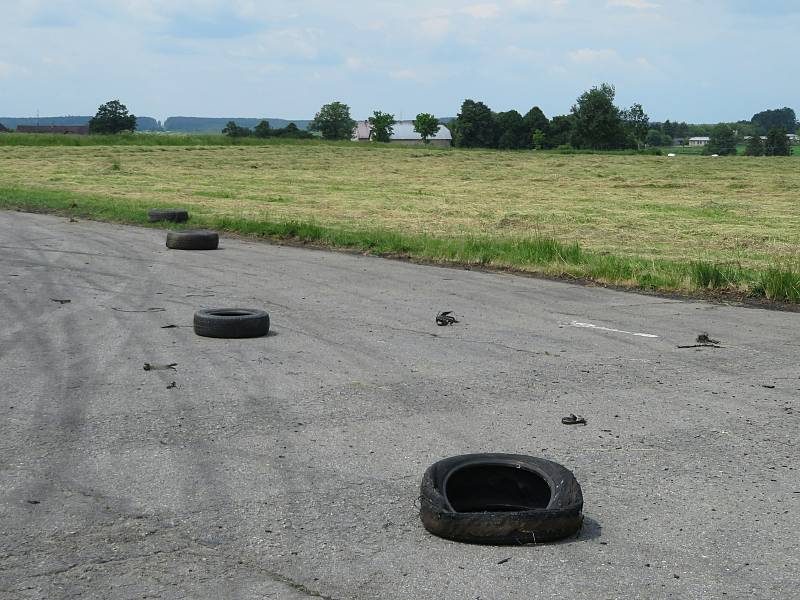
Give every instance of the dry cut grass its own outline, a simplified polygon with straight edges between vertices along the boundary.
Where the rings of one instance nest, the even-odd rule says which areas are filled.
[[[232,147],[169,147],[135,146],[103,147],[0,147],[0,199],[4,190],[55,190],[144,207],[173,205],[189,208],[200,218],[237,221],[310,222],[324,227],[389,231],[397,234],[452,239],[476,237],[502,241],[549,238],[569,245],[578,242],[582,251],[641,261],[672,261],[686,264],[707,263],[726,269],[798,269],[800,241],[800,173],[796,158],[732,158],[592,155],[570,155],[524,152],[469,151],[310,142]]]

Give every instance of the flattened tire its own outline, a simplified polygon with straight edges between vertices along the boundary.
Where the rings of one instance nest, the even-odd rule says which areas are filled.
[[[501,545],[549,542],[567,537],[580,531],[583,520],[583,500],[581,488],[571,471],[552,461],[523,455],[503,454],[472,454],[453,457],[435,463],[426,470],[421,483],[420,516],[426,529],[437,536],[460,542]]]
[[[168,221],[178,223],[185,222],[189,219],[189,215],[186,210],[178,209],[152,209],[148,211],[148,222]]]
[[[214,309],[203,309],[195,313],[193,323],[195,332],[198,336],[217,338],[248,338],[259,337],[267,335],[270,325],[269,314],[261,310],[241,308],[218,308]]]
[[[192,250],[213,250],[218,248],[219,240],[218,232],[203,230],[187,230],[185,231],[168,231],[166,239],[166,246],[171,249]]]

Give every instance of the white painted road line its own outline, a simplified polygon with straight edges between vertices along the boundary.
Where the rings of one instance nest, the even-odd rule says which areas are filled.
[[[574,321],[572,321],[569,326],[581,328],[588,328],[611,332],[621,333],[640,337],[651,338],[659,338],[658,335],[643,333],[633,332],[600,326],[589,323],[585,323]]]

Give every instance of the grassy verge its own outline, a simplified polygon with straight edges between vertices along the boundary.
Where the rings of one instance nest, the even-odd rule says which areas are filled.
[[[282,220],[222,215],[204,212],[195,205],[172,205],[192,211],[191,228],[201,227],[274,239],[356,250],[381,256],[400,257],[435,263],[481,266],[485,268],[510,269],[558,277],[587,279],[603,284],[663,292],[725,294],[763,298],[773,301],[800,302],[800,271],[773,268],[762,270],[697,261],[648,260],[587,251],[577,243],[565,243],[542,236],[507,238],[476,236],[445,237],[403,233],[386,229],[329,226],[312,221]],[[158,203],[65,191],[0,186],[0,208],[53,213],[124,223],[147,224],[147,209],[159,207]]]

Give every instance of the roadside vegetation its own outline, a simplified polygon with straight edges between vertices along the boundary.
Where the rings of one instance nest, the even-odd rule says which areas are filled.
[[[0,146],[0,207],[143,224],[149,207],[183,207],[192,212],[190,225],[427,261],[516,270],[665,292],[751,296],[800,302],[800,214],[796,209],[796,191],[800,186],[800,173],[792,158],[714,158],[698,156],[667,157],[439,149],[427,146],[405,147],[345,142],[258,140],[261,144],[230,147],[202,145],[205,136],[181,146],[130,145],[69,147]]]

